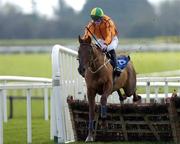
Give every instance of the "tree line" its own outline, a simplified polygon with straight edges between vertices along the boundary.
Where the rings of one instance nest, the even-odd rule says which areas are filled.
[[[28,14],[24,14],[17,6],[10,4],[5,5],[0,7],[0,38],[3,39],[19,38],[19,39],[42,38],[75,38],[79,35],[82,35],[86,24],[90,21],[90,12],[92,8],[97,6],[102,8],[105,14],[109,15],[115,22],[118,28],[119,34],[121,37],[136,38],[146,37],[165,36],[180,36],[180,0],[169,1],[165,1],[159,6],[158,13],[155,9],[147,0],[112,0],[114,1],[106,0],[91,0],[87,1],[82,10],[78,13],[76,12],[63,1],[65,0],[59,0],[59,7],[53,10],[56,18],[52,19],[48,19],[45,17],[39,16],[38,13]]]

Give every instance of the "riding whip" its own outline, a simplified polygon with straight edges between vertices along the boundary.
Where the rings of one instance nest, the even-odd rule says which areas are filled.
[[[86,25],[86,28],[92,36],[97,43],[100,48],[102,47],[100,43],[98,41],[94,35],[89,29]]]

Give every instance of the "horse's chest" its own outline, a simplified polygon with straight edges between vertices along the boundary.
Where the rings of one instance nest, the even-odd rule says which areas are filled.
[[[95,87],[93,88],[95,88],[97,93],[100,95],[102,95],[104,90],[104,88],[106,84],[106,82],[101,80],[97,80],[94,85]]]
[[[89,89],[94,89],[95,90],[97,94],[102,95],[105,90],[105,88],[108,88],[108,83],[111,83],[111,80],[109,76],[105,76],[107,77],[100,75],[102,76],[92,76],[91,74],[92,78],[91,76],[91,81],[86,81],[87,87],[91,88]]]
[[[99,86],[98,88],[97,86],[96,92],[97,90],[97,94],[102,95],[103,93],[103,86]]]
[[[105,79],[98,78],[94,80],[93,79],[93,83],[92,81],[93,85],[95,85],[96,87],[100,87],[106,83],[108,81]]]

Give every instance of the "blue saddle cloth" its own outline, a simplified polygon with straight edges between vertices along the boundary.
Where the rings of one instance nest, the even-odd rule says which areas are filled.
[[[117,59],[117,66],[122,70],[125,68],[130,60],[130,57],[129,56],[121,55],[122,56],[118,56]]]

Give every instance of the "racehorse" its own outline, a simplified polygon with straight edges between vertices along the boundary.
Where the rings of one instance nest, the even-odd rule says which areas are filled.
[[[85,142],[94,141],[93,134],[94,125],[95,109],[95,98],[96,94],[102,95],[100,101],[101,105],[101,118],[105,120],[107,116],[107,105],[106,107],[108,97],[112,92],[117,91],[119,95],[121,101],[126,97],[133,95],[133,100],[134,102],[140,100],[141,98],[140,96],[136,95],[136,74],[135,70],[131,61],[129,61],[126,67],[120,75],[119,78],[118,76],[114,82],[113,75],[113,68],[111,64],[110,65],[110,61],[102,51],[100,47],[93,43],[92,42],[90,37],[86,38],[88,39],[82,39],[79,35],[79,41],[80,45],[78,51],[78,55],[79,65],[78,70],[81,75],[85,78],[85,80],[87,88],[87,94],[89,106],[89,127],[88,135]],[[125,96],[123,97],[120,91],[120,87],[124,90]]]

